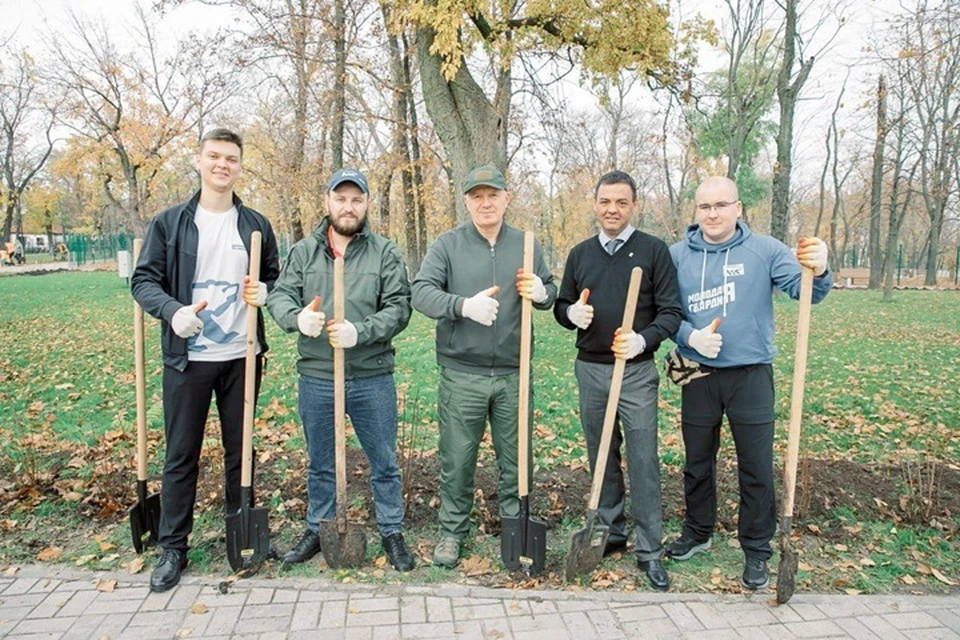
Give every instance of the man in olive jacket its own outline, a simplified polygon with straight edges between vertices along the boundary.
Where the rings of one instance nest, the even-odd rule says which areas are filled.
[[[304,562],[321,550],[318,536],[319,522],[335,517],[335,478],[333,348],[345,349],[346,411],[370,464],[371,484],[378,527],[391,564],[399,571],[410,571],[415,564],[402,536],[403,521],[402,486],[396,459],[397,409],[392,338],[404,330],[410,319],[410,288],[403,259],[395,243],[367,229],[368,187],[366,177],[357,170],[343,169],[331,176],[326,199],[328,214],[313,233],[295,244],[266,306],[281,328],[288,332],[298,331],[299,408],[309,452],[307,528],[294,548],[283,557],[286,565]],[[333,267],[336,256],[344,257],[345,316],[344,323],[322,322],[333,309]],[[320,336],[326,327],[327,340]]]
[[[534,273],[523,273],[523,231],[502,222],[510,197],[503,174],[493,166],[483,166],[469,172],[464,184],[464,200],[472,219],[441,235],[432,245],[412,286],[412,301],[415,309],[438,321],[436,333],[437,359],[440,369],[437,413],[440,433],[439,450],[441,473],[440,541],[434,550],[433,563],[453,568],[459,561],[461,542],[468,532],[474,493],[474,476],[479,444],[489,418],[499,473],[498,493],[501,516],[516,516],[519,511],[517,458],[518,454],[519,368],[521,297],[530,299],[536,309],[551,309],[558,291],[538,245],[535,250]]]

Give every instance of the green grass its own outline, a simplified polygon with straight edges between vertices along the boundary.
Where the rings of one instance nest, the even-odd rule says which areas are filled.
[[[66,549],[62,560],[75,562],[94,555],[83,566],[108,569],[130,560],[132,553],[123,512],[95,515],[96,509],[84,502],[100,479],[132,466],[135,418],[132,348],[132,302],[124,281],[108,271],[0,278],[0,471],[7,482],[3,500],[15,495],[17,503],[0,508],[0,558],[23,562],[54,542]],[[929,457],[955,465],[960,456],[960,295],[954,292],[898,291],[894,303],[882,304],[879,292],[836,291],[814,309],[803,422],[805,450],[811,458],[873,464]],[[934,568],[960,582],[960,542],[957,538],[960,514],[952,513],[953,531],[891,523],[843,505],[830,512],[822,539],[805,533],[802,543],[809,566],[798,574],[804,588],[880,592],[903,588],[901,576],[906,575],[930,589],[944,586],[929,574]],[[554,322],[551,313],[537,313],[535,355],[535,440],[537,468],[542,471],[586,463],[577,407],[573,336]],[[259,402],[257,449],[272,456],[259,466],[274,479],[302,474],[304,445],[296,409],[295,338],[267,322],[270,358]],[[395,340],[403,440],[410,451],[430,456],[436,449],[436,369],[432,322],[415,312],[409,328]],[[714,551],[672,568],[674,583],[681,590],[734,590],[742,558],[731,531],[720,531],[714,541]],[[780,295],[775,303],[779,356],[775,364],[779,455],[785,445],[797,305]],[[147,318],[147,375],[148,422],[152,438],[150,474],[159,475],[162,446],[158,322]],[[198,509],[191,559],[196,570],[223,573],[222,516],[216,509]],[[665,382],[661,385],[660,452],[664,471],[676,474],[683,464],[678,388]],[[458,578],[458,574],[426,565],[406,577],[373,566],[341,575],[341,579],[433,582]],[[569,533],[581,526],[582,504],[568,504],[561,524],[551,532],[550,563],[561,567]],[[601,568],[619,573],[608,588],[624,588],[637,574],[627,558]],[[284,502],[294,497],[276,490],[260,493],[260,502],[271,507],[271,517],[286,518]],[[422,555],[428,557],[436,531],[435,523],[416,523],[407,539],[423,541]],[[471,553],[498,558],[499,538],[480,535],[470,541]],[[103,552],[97,542],[70,540],[79,526],[86,533],[99,531],[114,548]],[[299,518],[291,518],[277,535],[283,549],[299,536]],[[665,532],[674,536],[681,526],[674,513],[665,514]],[[728,431],[724,432],[720,458],[734,457]],[[370,527],[370,560],[380,556],[378,538]],[[843,553],[832,547],[845,536],[858,542]],[[316,567],[291,569],[288,575],[316,575]],[[216,436],[208,435],[207,452],[219,449]],[[500,585],[506,579],[501,573],[481,579]],[[855,523],[863,529],[856,536],[841,529]],[[80,492],[82,500],[67,500],[70,491]],[[45,487],[38,495],[30,495],[29,486]]]

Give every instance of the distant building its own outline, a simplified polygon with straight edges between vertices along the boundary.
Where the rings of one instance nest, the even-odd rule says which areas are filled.
[[[22,236],[12,233],[9,238],[10,242],[17,243],[18,239],[22,239],[23,244],[23,248],[26,253],[38,253],[50,251],[49,238],[46,234],[23,234]],[[63,234],[54,233],[52,236],[54,246],[65,241]]]

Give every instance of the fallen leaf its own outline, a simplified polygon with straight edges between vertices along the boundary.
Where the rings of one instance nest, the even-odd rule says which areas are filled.
[[[143,569],[144,563],[143,557],[136,558],[126,565],[127,569],[130,574],[134,574],[138,573]]]
[[[917,568],[918,572],[924,575],[931,575],[932,571],[929,567],[922,563],[918,563]]]
[[[357,614],[361,613],[360,610],[352,607],[351,607],[347,609],[350,614]]]
[[[492,565],[489,559],[483,558],[477,555],[472,555],[461,563],[461,570],[464,575],[469,577],[489,574],[493,573]]]
[[[805,571],[814,571],[814,566],[808,563],[804,562],[800,562],[798,565],[798,569]]]
[[[945,584],[955,587],[956,583],[948,578],[942,573],[936,569],[932,569],[932,573],[934,577]]]
[[[94,537],[98,544],[101,551],[103,552],[111,550],[116,548],[117,546],[107,541],[104,541],[100,535]]]
[[[188,637],[192,634],[193,630],[192,628],[182,628],[177,631],[175,635],[177,638],[181,638]]]
[[[63,553],[61,549],[51,546],[38,553],[36,557],[39,561],[46,562],[50,562],[59,558]]]
[[[19,572],[20,568],[21,567],[15,566],[10,566],[4,571],[4,575],[9,576],[14,576]]]
[[[903,575],[899,578],[901,582],[902,582],[909,585],[915,585],[916,581],[912,576],[908,575]]]
[[[832,546],[835,550],[840,552],[844,552],[848,551],[848,549],[847,545],[841,544],[836,544]]]
[[[381,556],[377,557],[374,563],[376,567],[382,567],[386,565],[387,560],[386,556]]]
[[[814,524],[807,524],[807,529],[812,533],[816,535],[820,535],[821,531],[820,527]]]
[[[75,502],[79,501],[83,499],[83,495],[81,493],[74,491],[70,491],[63,495],[64,500],[71,502]]]
[[[110,593],[115,591],[117,586],[117,580],[113,579],[108,580],[102,579],[97,579],[95,582],[95,586],[98,591]]]
[[[193,605],[190,609],[190,613],[200,615],[208,613],[208,607],[204,604],[198,603]]]
[[[848,589],[844,589],[845,593],[852,596],[858,595],[862,592],[861,591],[856,589],[850,588],[846,588]]]
[[[869,558],[862,558],[860,561],[860,565],[868,567],[872,567],[876,566],[876,562]]]

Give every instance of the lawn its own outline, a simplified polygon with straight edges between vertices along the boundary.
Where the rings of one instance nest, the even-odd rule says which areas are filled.
[[[830,592],[946,591],[960,582],[960,296],[955,292],[898,291],[894,303],[882,303],[878,292],[836,291],[814,310],[807,382],[796,547],[801,551],[800,589]],[[132,302],[123,280],[108,271],[0,278],[0,503],[0,564],[46,560],[99,568],[141,567],[131,547],[125,511],[133,503],[135,424],[132,342]],[[352,518],[367,523],[371,562],[361,570],[331,574],[335,579],[361,581],[462,581],[491,585],[562,586],[560,575],[570,531],[580,527],[588,484],[573,373],[573,334],[559,327],[548,313],[536,313],[535,375],[536,512],[550,524],[547,574],[536,582],[509,575],[500,564],[494,464],[488,442],[478,472],[477,528],[468,545],[470,559],[456,572],[443,571],[427,563],[436,535],[436,378],[431,321],[415,313],[409,328],[395,340],[402,427],[400,448],[408,498],[408,539],[423,559],[415,572],[401,576],[385,569],[373,523],[366,462],[356,447],[349,452]],[[286,548],[300,532],[305,503],[303,441],[296,412],[295,341],[268,320],[269,362],[263,384],[256,427],[259,501],[270,506],[277,547]],[[668,563],[676,591],[736,591],[741,557],[736,545],[736,499],[732,441],[725,431],[720,452],[720,518],[713,551],[681,565]],[[225,575],[218,426],[214,411],[208,430],[191,559],[196,570]],[[679,432],[679,389],[661,382],[660,441],[667,536],[677,533],[682,515],[682,444]],[[776,365],[779,454],[784,447],[797,305],[781,297],[776,304],[779,356]],[[158,322],[147,319],[148,420],[151,446],[150,477],[159,478],[162,443]],[[567,588],[636,589],[637,570],[627,556],[610,558],[594,574]],[[331,573],[317,564],[285,572],[299,577]]]

